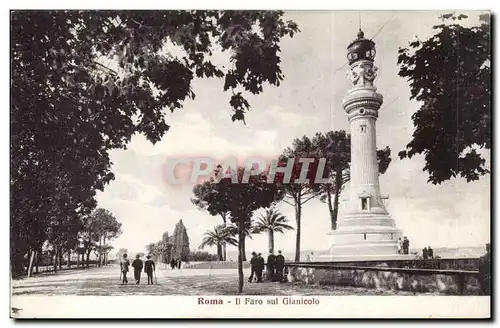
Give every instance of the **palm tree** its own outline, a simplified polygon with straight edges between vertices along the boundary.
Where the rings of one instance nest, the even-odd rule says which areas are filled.
[[[255,230],[255,228],[252,224],[251,220],[246,220],[244,223],[243,229],[242,250],[242,261],[246,261],[246,248],[245,243],[246,237],[250,238],[251,240],[251,234],[255,233],[259,233]],[[235,237],[238,236],[238,228],[236,224],[232,223],[232,224],[226,226],[226,229],[230,235]]]
[[[272,208],[268,210],[267,209],[265,215],[260,215],[255,225],[255,232],[258,233],[266,231],[268,232],[269,240],[269,248],[270,252],[274,252],[274,232],[284,233],[286,229],[287,230],[293,230],[294,228],[287,224],[288,220],[277,210]]]
[[[237,245],[237,240],[231,235],[229,230],[224,227],[224,225],[215,226],[213,231],[211,230],[205,232],[204,237],[201,244],[198,248],[202,249],[207,246],[217,246],[217,252],[218,260],[223,261],[223,253],[222,251],[223,245],[229,244],[235,246]]]

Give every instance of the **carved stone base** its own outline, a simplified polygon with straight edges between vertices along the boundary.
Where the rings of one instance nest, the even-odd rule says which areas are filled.
[[[358,216],[354,215],[344,217],[339,223],[338,230],[330,232],[331,240],[331,245],[328,252],[328,256],[351,256],[355,257],[364,256],[398,256],[398,238],[403,239],[402,231],[396,228],[394,221],[389,215],[380,215],[372,214],[370,215],[362,215]]]

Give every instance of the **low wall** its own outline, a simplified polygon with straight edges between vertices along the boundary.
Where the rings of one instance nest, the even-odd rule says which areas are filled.
[[[436,293],[446,295],[480,295],[480,288],[478,278],[478,271],[454,270],[412,269],[401,268],[379,267],[346,266],[323,264],[297,263],[287,263],[289,281],[294,282],[301,282],[309,284],[349,286],[369,288],[376,288],[407,291]]]
[[[479,258],[441,258],[437,259],[432,259],[424,260],[420,259],[406,260],[377,260],[355,261],[316,262],[301,262],[305,264],[309,264],[345,266],[372,267],[406,268],[423,269],[450,270],[456,270],[477,271],[479,268]]]

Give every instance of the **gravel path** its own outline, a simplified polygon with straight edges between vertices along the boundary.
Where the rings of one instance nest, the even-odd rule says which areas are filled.
[[[235,295],[237,288],[237,271],[232,269],[187,269],[173,270],[161,268],[157,268],[157,278],[158,284],[152,285],[147,285],[147,276],[143,273],[141,277],[141,284],[136,286],[133,276],[133,272],[128,272],[129,285],[121,285],[119,281],[120,274],[118,267],[110,267],[68,271],[52,275],[13,280],[11,284],[13,297],[25,295],[91,295],[95,296],[136,295]],[[248,284],[245,280],[244,294],[251,295],[376,295],[415,295],[414,293],[408,292],[371,289],[342,286],[317,286],[289,283],[282,284],[273,282],[255,283]],[[427,295],[420,293],[416,295]]]

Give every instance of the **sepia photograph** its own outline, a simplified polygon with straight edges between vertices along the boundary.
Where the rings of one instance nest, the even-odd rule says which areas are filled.
[[[489,10],[94,10],[10,10],[10,319],[108,318],[344,318],[491,318],[492,278],[491,256],[492,28]]]

